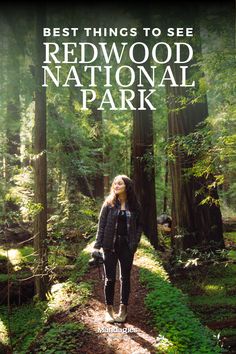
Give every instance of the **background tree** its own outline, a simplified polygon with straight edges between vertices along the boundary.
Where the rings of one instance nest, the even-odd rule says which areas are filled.
[[[213,176],[209,175],[197,177],[190,173],[188,173],[198,156],[196,152],[192,151],[185,152],[181,145],[175,139],[176,137],[185,136],[195,131],[200,123],[204,121],[208,115],[207,101],[205,93],[201,92],[201,99],[196,99],[197,95],[195,90],[169,84],[167,87],[169,115],[169,136],[173,144],[174,159],[170,164],[170,171],[172,186],[172,207],[173,247],[178,251],[196,247],[214,247],[212,248],[224,247],[222,221],[219,205],[213,201],[219,200],[217,189],[215,185]],[[178,20],[175,27],[183,26],[190,27],[190,23],[193,24],[194,18],[186,19],[177,8],[173,8]],[[195,55],[201,53],[199,32],[195,25],[195,38],[192,44]],[[201,89],[200,85],[201,81],[201,73],[196,74],[196,66],[192,64],[192,74],[191,78],[195,78],[197,88]],[[171,66],[178,85],[181,81],[181,75],[179,66],[172,63]],[[201,138],[196,136],[195,144],[197,146],[202,143]],[[197,7],[193,13],[197,13]],[[206,203],[206,197],[208,197],[208,203]],[[211,184],[211,188],[207,187]]]
[[[39,205],[39,212],[36,214],[34,224],[34,246],[37,257],[37,266],[35,269],[35,283],[37,296],[41,300],[45,300],[48,287],[47,264],[47,185],[47,156],[46,152],[47,148],[46,129],[46,89],[42,87],[43,81],[43,76],[42,63],[44,59],[42,28],[45,27],[46,21],[46,15],[44,6],[37,9],[36,20],[36,41],[35,80],[36,85],[35,94],[35,125],[34,129],[35,133],[34,138],[34,147],[35,159],[34,163],[35,177],[35,203]]]
[[[133,111],[133,130],[132,153],[132,172],[138,195],[143,209],[144,229],[144,233],[150,240],[152,245],[156,248],[158,247],[157,228],[156,198],[155,181],[153,134],[153,117],[151,107],[145,102],[144,104],[145,110],[138,110],[141,104],[140,97],[137,86],[135,87],[135,104],[136,110]],[[149,21],[149,11],[142,13],[141,20],[142,27],[140,25],[137,41],[146,43],[146,39],[141,28],[144,27]],[[150,72],[150,60],[146,60],[144,67],[149,74]],[[136,54],[137,62],[141,61],[143,53],[137,50]],[[145,85],[146,93],[150,87],[148,80],[145,80]],[[136,71],[136,81],[139,77],[137,67],[135,67]],[[137,85],[137,80],[135,83]]]

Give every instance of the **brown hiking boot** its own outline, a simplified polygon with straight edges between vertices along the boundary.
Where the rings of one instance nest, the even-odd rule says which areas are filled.
[[[110,323],[114,323],[115,319],[114,321],[114,314],[113,305],[106,305],[105,316],[105,322]]]
[[[126,321],[127,315],[127,305],[121,304],[120,307],[118,315],[115,319],[115,323],[116,322],[122,323]]]

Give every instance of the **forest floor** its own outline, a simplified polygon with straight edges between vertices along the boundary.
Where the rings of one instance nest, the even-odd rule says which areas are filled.
[[[19,306],[13,312],[11,320],[14,339],[13,348],[22,347],[13,351],[14,354],[43,353],[43,345],[47,344],[46,353],[52,353],[111,354],[128,354],[157,353],[158,332],[154,327],[151,315],[147,309],[144,300],[148,291],[140,282],[140,260],[137,252],[133,263],[131,282],[131,290],[127,321],[123,324],[108,324],[104,322],[104,295],[103,291],[104,283],[102,266],[99,273],[98,268],[90,268],[79,280],[78,285],[84,283],[92,284],[91,291],[85,302],[80,302],[75,307],[73,303],[63,302],[60,311],[56,311],[50,319],[42,326],[39,321],[40,317],[39,309],[32,310],[34,305],[29,309],[25,306]],[[171,279],[174,285],[188,295],[189,305],[204,325],[212,329],[221,339],[228,353],[236,353],[236,287],[235,283],[236,275],[236,232],[225,233],[225,241],[228,254],[228,261],[212,263],[203,267],[196,267],[191,270],[184,271],[184,283],[182,274]],[[118,311],[119,303],[119,278],[117,273],[115,300],[115,310]],[[32,331],[34,324],[44,329],[40,332],[35,341],[28,331]],[[33,344],[30,351],[24,351],[22,344],[26,339]],[[84,328],[76,335],[72,335],[76,329],[73,324],[78,325],[82,323]],[[63,336],[60,331],[64,324],[68,332],[64,333],[68,340],[63,343]],[[72,348],[67,351],[63,351],[71,339],[73,343]],[[32,251],[28,246],[21,251],[27,254]],[[6,328],[6,320],[0,316],[0,338],[1,336],[1,317]],[[55,351],[57,343],[61,345],[62,351]],[[13,353],[10,351],[1,351],[0,345],[0,353]],[[66,266],[63,262],[62,267],[65,272]],[[61,252],[59,256],[62,262]],[[71,289],[67,292],[70,294]]]
[[[100,267],[101,273],[99,274],[98,268],[93,268],[88,271],[81,281],[93,282],[93,291],[89,299],[88,303],[80,307],[68,317],[65,313],[58,316],[54,321],[64,322],[69,321],[78,320],[84,324],[86,329],[81,334],[78,346],[78,352],[81,354],[104,354],[129,354],[156,353],[155,345],[157,334],[150,322],[150,315],[144,305],[144,300],[147,290],[140,284],[139,277],[139,269],[134,261],[132,272],[131,292],[129,301],[127,321],[123,324],[114,323],[114,324],[104,323],[104,295],[103,290],[104,282],[102,278],[103,274],[102,266]],[[119,280],[117,279],[116,284],[115,299],[114,308],[117,313],[119,306]]]
[[[184,292],[188,294],[189,301],[189,305],[204,325],[213,330],[227,353],[236,354],[236,282],[236,231],[233,232],[225,232],[224,237],[226,249],[224,250],[226,258],[221,260],[217,259],[213,260],[208,264],[208,260],[204,266],[204,264],[193,267],[189,270],[186,268],[184,272],[176,273],[171,279],[172,283]]]

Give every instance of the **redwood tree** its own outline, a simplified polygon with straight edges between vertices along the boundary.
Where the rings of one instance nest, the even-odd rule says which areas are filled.
[[[149,239],[152,245],[156,248],[158,247],[156,204],[154,160],[153,137],[153,117],[152,110],[146,102],[144,104],[145,110],[137,110],[140,105],[140,97],[135,86],[135,106],[137,109],[133,111],[133,136],[132,153],[131,162],[132,160],[133,177],[138,195],[142,206],[144,225],[144,233]],[[147,38],[142,36],[142,32],[140,27],[139,32],[139,37],[137,41],[143,42],[147,41]],[[145,68],[148,73],[150,70],[150,63],[148,59],[144,64]],[[143,27],[145,27],[145,23],[148,17],[148,13],[145,17],[141,17],[143,23]],[[141,59],[143,53],[136,51],[136,60],[138,61],[139,55]],[[151,87],[147,81],[144,86],[147,91]],[[136,76],[138,79],[138,72]]]
[[[45,25],[45,9],[43,7],[37,8],[36,21],[36,36],[35,43],[36,41],[35,78],[36,83],[35,98],[35,109],[34,146],[35,160],[34,164],[35,174],[35,202],[40,206],[40,210],[35,217],[34,228],[34,246],[37,257],[37,266],[35,269],[35,278],[36,294],[40,300],[44,300],[46,297],[46,293],[48,288],[47,269],[47,190],[47,162],[46,151],[47,147],[46,142],[46,91],[44,87],[42,87],[43,81],[43,76],[42,63],[44,59],[42,29]]]
[[[224,247],[221,212],[219,206],[215,203],[210,204],[201,202],[208,196],[213,200],[218,200],[217,188],[211,188],[209,191],[208,185],[213,182],[212,177],[197,177],[192,174],[185,173],[193,167],[194,161],[198,157],[195,153],[189,154],[181,147],[181,144],[175,143],[174,150],[175,160],[170,162],[170,174],[172,186],[172,215],[173,245],[176,250],[184,250],[188,248],[219,248]],[[206,95],[202,95],[201,100],[196,100],[196,94],[193,100],[193,90],[197,92],[199,80],[202,76],[198,66],[192,66],[190,75],[194,76],[196,83],[196,87],[191,89],[179,86],[167,85],[169,114],[168,119],[169,139],[173,142],[176,137],[186,136],[191,133],[195,132],[199,123],[203,122],[208,115],[208,108]],[[194,39],[191,44],[195,55],[201,56],[200,36],[199,32],[195,26]],[[181,21],[181,26],[192,27],[194,23],[194,19],[190,17],[187,19],[175,9],[176,18]],[[181,75],[179,65],[171,63],[171,67],[177,83],[181,83]],[[189,12],[195,15],[197,11],[193,9]],[[203,144],[200,139],[196,144]],[[193,60],[190,64],[197,64]],[[187,103],[183,104],[182,98]]]
[[[92,109],[92,117],[91,117],[94,121],[94,125],[96,130],[94,140],[94,145],[95,151],[94,155],[95,161],[99,164],[99,168],[97,172],[93,178],[92,184],[93,186],[93,191],[94,197],[103,199],[104,197],[104,181],[102,164],[103,164],[102,140],[102,111],[97,110],[97,108],[94,104],[91,109]]]

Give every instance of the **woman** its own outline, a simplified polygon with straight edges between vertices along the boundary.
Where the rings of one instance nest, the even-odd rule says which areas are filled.
[[[135,194],[132,180],[125,175],[119,175],[114,178],[110,192],[103,205],[99,217],[98,229],[94,246],[94,250],[99,250],[102,246],[104,255],[104,261],[105,283],[104,289],[106,309],[105,314],[105,321],[109,323],[118,322],[125,322],[127,315],[127,309],[130,290],[130,276],[135,251],[136,252],[142,231],[141,214],[141,210],[140,205]],[[120,300],[120,306],[118,315],[115,319],[113,307],[116,273],[116,268],[118,260],[120,267],[120,279],[121,283]]]

